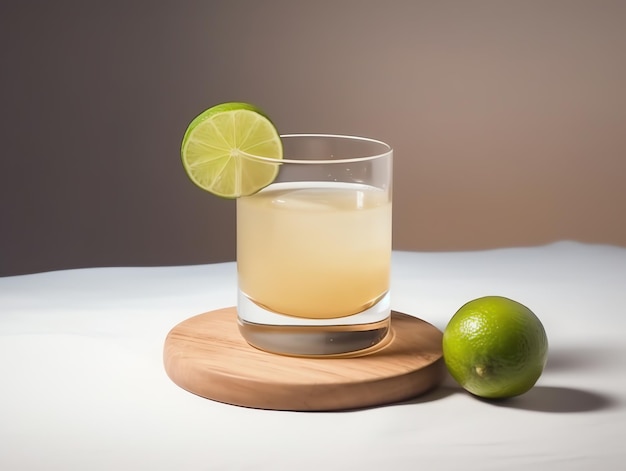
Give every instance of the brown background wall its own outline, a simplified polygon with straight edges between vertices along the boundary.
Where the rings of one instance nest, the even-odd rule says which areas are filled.
[[[281,132],[332,132],[365,135],[386,140],[395,148],[394,248],[420,251],[463,250],[547,243],[562,239],[626,246],[626,2],[620,1],[233,1],[133,1],[96,2],[1,2],[0,7],[0,49],[3,69],[0,78],[0,275],[89,266],[190,264],[234,259],[234,204],[204,193],[188,182],[179,162],[178,145],[188,121],[205,108],[221,101],[240,100],[257,103],[270,114]]]

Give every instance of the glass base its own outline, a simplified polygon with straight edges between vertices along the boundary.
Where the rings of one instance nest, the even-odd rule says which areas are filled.
[[[385,340],[390,331],[390,297],[388,293],[373,306],[358,314],[335,319],[307,319],[288,316],[272,312],[256,304],[240,291],[238,298],[238,321],[240,333],[249,344],[261,350],[280,354],[300,356],[330,356],[358,352],[375,346]]]

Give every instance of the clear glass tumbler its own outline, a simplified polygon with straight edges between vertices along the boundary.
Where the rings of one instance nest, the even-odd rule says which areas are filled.
[[[259,165],[277,165],[277,176],[273,183],[258,193],[237,199],[237,230],[238,314],[239,330],[248,343],[262,350],[280,354],[310,356],[338,355],[367,349],[380,343],[388,334],[390,327],[390,303],[389,290],[392,224],[392,148],[383,142],[359,137],[319,134],[282,135],[284,152],[282,161],[247,155]]]

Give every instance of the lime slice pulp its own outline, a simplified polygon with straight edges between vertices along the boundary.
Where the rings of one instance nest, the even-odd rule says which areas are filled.
[[[278,172],[279,162],[282,158],[282,145],[280,137],[274,125],[258,107],[245,103],[232,102],[217,105],[203,112],[190,123],[184,135],[181,148],[181,155],[184,168],[192,182],[201,188],[220,197],[233,198],[254,194],[274,181]],[[250,155],[272,159],[271,161],[249,157]]]

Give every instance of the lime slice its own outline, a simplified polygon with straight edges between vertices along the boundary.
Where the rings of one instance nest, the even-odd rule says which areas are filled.
[[[277,176],[279,163],[252,158],[250,155],[278,160],[282,160],[282,143],[276,128],[263,112],[255,106],[245,103],[232,102],[217,105],[203,112],[190,123],[183,138],[181,149],[182,163],[190,179],[202,189],[224,198],[235,198],[253,194],[272,183]]]

